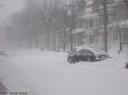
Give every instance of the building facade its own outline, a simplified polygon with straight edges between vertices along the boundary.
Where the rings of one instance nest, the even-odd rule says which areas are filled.
[[[104,40],[104,21],[103,12],[104,10],[103,5],[90,0],[91,1],[88,1],[86,6],[85,13],[85,14],[81,16],[81,19],[83,19],[84,23],[82,23],[82,27],[80,27],[81,29],[76,29],[73,31],[75,31],[77,46],[84,44],[88,44],[91,45],[91,44],[99,46],[103,46]],[[127,24],[126,27],[122,27],[125,25],[120,25],[124,22],[128,20],[128,8],[126,3],[122,1],[109,0],[109,2],[107,2],[107,22],[108,20],[107,25],[108,39],[109,47],[112,44],[119,44],[119,33],[121,30],[122,42],[128,42],[128,28]]]

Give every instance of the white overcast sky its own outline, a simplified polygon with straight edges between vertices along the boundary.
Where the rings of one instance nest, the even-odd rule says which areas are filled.
[[[5,20],[6,22],[7,17],[12,14],[19,11],[23,8],[24,3],[22,2],[25,0],[0,0],[0,24],[2,24]]]

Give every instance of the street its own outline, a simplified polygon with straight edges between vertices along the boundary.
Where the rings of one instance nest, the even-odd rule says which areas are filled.
[[[20,70],[21,75],[18,76],[20,77],[15,78],[17,81],[13,80],[13,81],[11,80],[12,83],[14,82],[17,87],[21,84],[25,91],[27,91],[32,94],[32,95],[36,93],[36,95],[127,95],[128,93],[128,86],[127,71],[123,68],[123,64],[120,64],[120,62],[124,62],[119,59],[114,58],[106,60],[107,61],[97,62],[82,62],[74,64],[68,64],[66,61],[66,55],[68,54],[63,53],[49,52],[31,51],[25,52],[27,51],[21,51],[23,52],[19,52],[13,56],[10,57],[11,64],[17,68],[17,70]],[[23,82],[26,82],[28,87],[30,87],[25,89],[26,84]],[[16,71],[15,74],[17,73],[18,74],[20,72]],[[16,83],[19,81],[24,83]],[[12,75],[12,79],[14,78],[13,76]],[[20,91],[20,88],[17,90]],[[20,76],[23,75],[24,77]],[[25,81],[22,80],[24,79]]]

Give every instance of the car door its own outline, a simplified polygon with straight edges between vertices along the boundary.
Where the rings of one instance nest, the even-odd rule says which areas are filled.
[[[91,61],[92,61],[96,58],[95,57],[94,53],[90,50],[86,49],[88,50],[85,50],[86,56],[85,54],[86,60]]]
[[[79,50],[77,53],[77,55],[76,59],[79,61],[81,61],[83,58],[83,50]]]

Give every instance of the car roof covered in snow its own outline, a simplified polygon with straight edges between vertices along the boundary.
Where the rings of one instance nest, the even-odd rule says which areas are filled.
[[[81,46],[76,48],[77,50],[76,51],[82,50],[86,49],[84,50],[89,50],[95,53],[96,54],[100,54],[98,53],[103,54],[108,54],[106,53],[102,50],[101,49],[93,48],[86,46]]]

